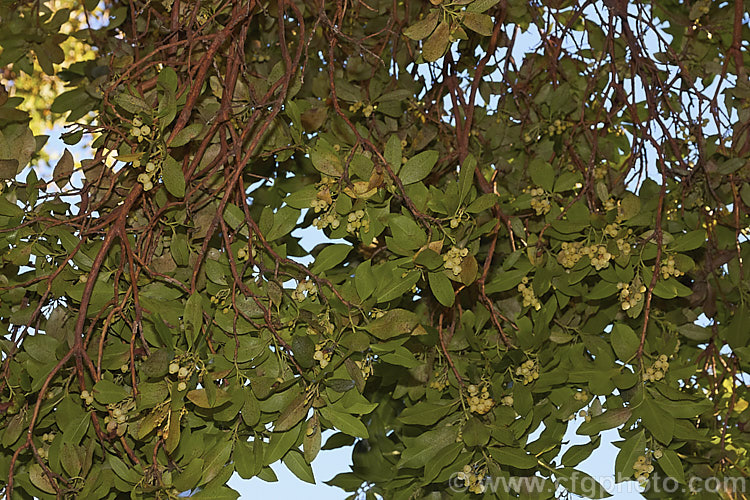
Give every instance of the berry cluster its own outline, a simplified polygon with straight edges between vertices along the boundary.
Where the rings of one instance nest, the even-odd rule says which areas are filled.
[[[609,267],[609,261],[612,257],[612,255],[604,245],[591,245],[582,249],[582,253],[588,255],[591,263],[597,271]]]
[[[138,117],[133,118],[133,126],[130,131],[131,135],[137,138],[138,142],[148,139],[152,132],[152,130],[150,126],[143,124],[142,120]]]
[[[143,185],[144,191],[148,191],[152,189],[154,181],[158,175],[157,166],[153,161],[148,161],[145,166],[145,172],[140,173],[137,178],[137,181]],[[140,163],[133,162],[133,166],[135,167],[140,165]]]
[[[337,229],[340,225],[340,220],[337,215],[331,212],[320,216],[313,221],[313,226],[320,230],[324,229],[330,225],[331,229]]]
[[[654,469],[650,459],[645,456],[641,455],[637,459],[633,466],[635,479],[640,483],[643,484],[648,480],[650,473],[652,473]]]
[[[516,375],[523,377],[523,382],[525,386],[530,383],[539,378],[539,368],[537,364],[532,360],[526,360],[521,366],[517,367],[516,371]]]
[[[591,416],[589,414],[587,410],[581,409],[578,414],[578,416],[584,418],[585,422],[589,422],[591,420]]]
[[[123,430],[127,423],[127,414],[121,409],[116,407],[111,410],[113,416],[105,416],[104,421],[105,426],[108,433],[112,433],[118,431],[118,428],[122,426]]]
[[[177,387],[177,391],[184,391],[187,387],[186,379],[188,379],[195,365],[180,365],[179,359],[175,359],[170,363],[169,368],[169,373],[173,375],[176,374],[179,380],[180,380]]]
[[[229,313],[230,309],[226,294],[227,290],[223,290],[218,292],[210,297],[210,302],[221,307],[224,314]]]
[[[674,256],[670,256],[661,262],[660,271],[662,278],[666,280],[671,276],[679,277],[685,274],[675,267],[675,261]]]
[[[624,238],[616,239],[616,243],[621,255],[625,256],[629,256],[632,249],[632,245],[631,245],[630,241]],[[630,233],[633,231],[629,228],[628,233]]]
[[[562,247],[557,256],[557,260],[564,268],[572,268],[579,261],[583,254],[582,252],[583,244],[582,242],[563,242]]]
[[[327,200],[319,197],[317,197],[311,201],[310,205],[313,209],[315,213],[319,213],[323,211],[327,211],[331,203]]]
[[[251,247],[250,250],[250,254],[249,253],[248,255],[248,250],[245,248],[239,248],[237,252],[237,258],[239,262],[243,262],[247,260],[249,256],[250,255],[252,255],[253,259],[255,258],[257,253],[255,249]]]
[[[314,297],[317,293],[317,286],[312,281],[306,280],[298,283],[297,287],[292,293],[292,297],[299,302],[303,302],[307,296]]]
[[[370,104],[366,105],[361,101],[357,101],[349,106],[349,112],[355,113],[362,109],[363,115],[366,117],[370,117],[373,111],[377,109],[377,105]]]
[[[430,387],[435,389],[439,391],[443,391],[448,385],[448,380],[447,371],[435,371],[433,375],[434,377],[433,381],[430,383]]]
[[[555,135],[559,135],[563,133],[567,128],[571,126],[571,124],[567,122],[564,122],[556,118],[553,123],[549,125],[547,131],[550,136]]]
[[[482,415],[487,414],[494,405],[494,401],[490,396],[487,387],[483,386],[480,392],[476,385],[472,384],[467,387],[469,394],[468,402],[470,407],[470,411]]]
[[[574,398],[575,400],[584,402],[589,400],[590,399],[590,395],[587,391],[583,390],[574,394]]]
[[[541,309],[541,303],[535,295],[532,286],[527,286],[528,282],[528,277],[523,277],[521,283],[517,286],[518,291],[522,293],[523,299],[523,307],[532,306],[537,311]]]
[[[88,390],[83,390],[80,395],[80,398],[88,405],[92,405],[94,401],[93,395],[90,394]]]
[[[535,211],[537,215],[543,215],[549,212],[551,208],[551,205],[547,195],[544,189],[540,187],[541,188],[532,188],[530,191],[531,197],[531,206]]]
[[[464,485],[467,487],[469,492],[477,494],[480,494],[484,492],[486,488],[483,483],[484,475],[473,467],[468,465],[466,465],[457,475],[457,479],[464,481]]]
[[[607,174],[608,170],[608,164],[604,163],[594,168],[594,178],[597,180],[601,180],[605,178]]]
[[[468,255],[468,248],[459,248],[454,246],[443,256],[444,266],[447,269],[452,270],[453,274],[457,276],[462,272],[462,266],[463,258]]]
[[[622,310],[626,311],[636,306],[639,302],[643,300],[646,287],[639,282],[641,281],[637,279],[632,283],[628,284],[628,283],[619,282],[616,287],[620,290],[619,294],[619,298]]]
[[[603,229],[604,234],[613,238],[614,238],[618,235],[620,228],[619,224],[615,222],[609,224]]]
[[[364,380],[367,380],[374,372],[372,362],[372,358],[368,356],[364,359],[360,361],[355,361],[356,366],[360,369],[362,375]]]
[[[360,209],[347,214],[347,224],[346,228],[347,232],[352,233],[359,231],[367,233],[369,230],[369,219],[365,219],[365,214],[364,210]]]
[[[321,368],[324,369],[329,363],[332,357],[332,350],[326,347],[326,342],[317,343],[315,347],[315,352],[312,358],[319,362]]]
[[[662,353],[652,366],[647,368],[644,377],[645,381],[652,381],[650,382],[658,381],[663,379],[665,374],[669,367],[668,357]]]

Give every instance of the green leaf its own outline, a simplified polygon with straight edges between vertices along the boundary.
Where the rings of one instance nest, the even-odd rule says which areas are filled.
[[[704,342],[712,337],[712,332],[708,328],[694,324],[690,323],[688,324],[682,325],[678,328],[678,332],[682,335],[691,340],[699,342]]]
[[[29,468],[29,479],[34,486],[45,492],[54,494],[56,491],[55,487],[49,478],[39,464],[33,463]]]
[[[623,407],[605,411],[602,415],[595,416],[588,422],[581,424],[576,433],[580,435],[594,435],[606,430],[618,427],[628,421],[632,414],[632,409]]]
[[[467,6],[467,11],[481,13],[486,11],[501,1],[499,0],[475,0]]]
[[[425,466],[424,473],[424,481],[426,484],[433,481],[437,477],[441,470],[455,461],[457,457],[464,447],[463,442],[449,444],[440,450],[433,459],[428,462]]]
[[[273,226],[265,235],[267,241],[273,241],[286,235],[292,231],[295,227],[300,215],[300,210],[292,208],[288,206],[283,206],[273,215]]]
[[[417,271],[406,272],[408,273],[404,277],[394,276],[389,276],[390,279],[388,280],[383,288],[378,290],[377,301],[380,303],[387,302],[394,299],[399,298],[412,289],[415,284],[421,279],[421,273]]]
[[[123,386],[118,385],[111,381],[104,379],[102,379],[93,386],[93,396],[99,403],[106,404],[118,403],[127,397],[129,394]]]
[[[69,150],[66,147],[60,159],[55,166],[53,176],[58,186],[63,187],[69,182],[71,174],[73,173],[74,161],[73,157]]]
[[[561,459],[562,466],[570,467],[574,467],[587,458],[599,447],[601,440],[600,436],[597,436],[588,443],[580,445],[574,445],[567,450]]]
[[[263,460],[265,465],[269,465],[281,459],[294,444],[299,436],[299,428],[302,426],[298,426],[288,431],[272,433],[268,444],[265,449]]]
[[[424,18],[420,20],[403,30],[403,34],[413,40],[422,40],[431,34],[436,27],[439,19],[440,9],[434,9]]]
[[[551,192],[553,189],[555,178],[555,172],[553,166],[550,164],[541,160],[535,160],[529,165],[528,170],[530,177],[534,184],[541,187],[547,192]]]
[[[290,402],[288,406],[284,409],[276,420],[274,426],[274,432],[281,432],[289,430],[299,423],[307,414],[313,400],[308,401],[306,393],[301,393]]]
[[[589,475],[583,472],[570,467],[566,467],[561,469],[555,469],[554,473],[562,486],[570,492],[574,494],[594,499],[606,498],[612,495],[606,491],[602,485]]]
[[[124,93],[119,93],[114,96],[113,101],[129,113],[136,114],[140,113],[149,114],[152,112],[152,107],[149,105],[140,97]]]
[[[366,260],[357,266],[355,273],[355,285],[360,299],[364,301],[372,294],[376,286],[376,282],[372,272],[371,264],[371,260]]]
[[[81,460],[78,451],[78,447],[74,446],[67,442],[63,442],[60,455],[60,462],[67,473],[72,477],[77,476],[81,470]]]
[[[620,360],[625,361],[629,360],[637,351],[640,345],[640,339],[636,333],[628,326],[622,323],[615,323],[611,333],[611,341],[613,349],[618,356]]]
[[[229,461],[232,450],[232,441],[220,441],[207,452],[203,457],[204,458],[203,471],[199,485],[206,484],[217,476],[227,464]]]
[[[233,489],[225,485],[219,485],[199,490],[197,493],[190,495],[190,498],[201,500],[235,500],[240,497],[240,493]]]
[[[531,469],[537,466],[537,458],[533,455],[529,454],[525,451],[521,449],[507,446],[501,447],[490,447],[489,452],[493,459],[502,465],[510,466],[521,469]]]
[[[352,246],[347,244],[332,244],[324,247],[316,257],[313,265],[311,271],[317,274],[330,269],[341,263],[347,256],[352,249]]]
[[[422,401],[409,408],[404,409],[399,416],[398,419],[405,424],[429,426],[434,424],[450,412],[454,405],[449,402],[434,402]]]
[[[394,309],[387,312],[381,317],[376,319],[364,326],[365,330],[381,340],[387,340],[402,335],[408,334],[415,328],[418,323],[418,317],[413,312],[402,309]]]
[[[398,465],[399,468],[421,468],[434,459],[440,451],[450,444],[455,442],[458,435],[458,426],[443,426],[436,429],[422,433],[415,438],[403,437],[406,448],[402,453]]]
[[[438,301],[443,305],[450,308],[453,304],[455,299],[452,283],[442,270],[437,272],[429,272],[428,277],[430,288]]]
[[[488,15],[470,11],[466,11],[461,22],[469,29],[479,34],[486,36],[491,36],[493,32],[494,24],[491,17]]]
[[[185,127],[176,134],[167,144],[170,147],[179,147],[185,145],[199,135],[203,129],[203,125],[200,123],[194,123]]]
[[[202,299],[200,293],[195,293],[188,298],[185,305],[183,317],[183,320],[185,324],[185,333],[189,347],[192,346],[199,334],[200,334],[203,321],[203,312]]]
[[[231,400],[230,394],[221,389],[216,389],[214,397],[209,397],[209,394],[205,388],[192,390],[187,393],[187,398],[197,406],[203,408],[214,408],[219,407]],[[209,384],[214,387],[210,381]]]
[[[310,153],[310,159],[312,162],[314,167],[320,172],[331,177],[340,177],[343,172],[343,166],[339,157],[332,147],[320,139],[315,148]]]
[[[322,435],[318,418],[317,413],[314,413],[312,418],[307,422],[305,436],[303,440],[303,454],[306,462],[311,463],[317,456],[321,448],[321,437]]]
[[[488,193],[482,195],[475,200],[467,207],[466,211],[469,213],[477,214],[482,212],[494,206],[497,202],[498,196],[492,193]]]
[[[667,476],[673,478],[681,484],[686,484],[683,463],[675,451],[668,449],[663,449],[661,458],[657,459],[658,464]]]
[[[186,185],[184,176],[180,164],[171,156],[167,154],[162,167],[162,178],[167,191],[174,196],[178,198],[184,197]]]
[[[389,364],[403,366],[409,368],[413,368],[422,365],[408,349],[402,346],[398,346],[393,352],[380,355],[381,360]]]
[[[16,159],[0,159],[0,179],[5,180],[10,180],[14,179],[19,172],[19,161]]]
[[[300,479],[308,483],[315,484],[315,478],[311,467],[305,460],[302,454],[297,450],[292,449],[283,457],[283,462],[292,473]]]
[[[645,433],[642,428],[639,432],[631,436],[623,442],[618,453],[615,463],[616,482],[620,482],[628,480],[632,475],[634,470],[633,465],[636,461],[638,457],[644,455],[646,446]]]
[[[173,68],[167,66],[161,69],[157,78],[157,83],[163,88],[175,93],[177,89],[179,83],[177,74]]]
[[[669,245],[670,250],[676,252],[683,252],[696,249],[704,245],[706,240],[706,234],[705,230],[701,229],[699,230],[695,230],[675,237],[675,238]]]
[[[358,418],[351,415],[350,414],[335,410],[329,407],[324,407],[320,409],[320,414],[327,420],[337,429],[344,433],[354,437],[368,438],[369,434],[366,427]]]
[[[675,425],[675,419],[663,410],[656,401],[646,397],[638,409],[638,414],[642,419],[644,424],[654,437],[662,443],[668,445],[671,441],[673,436]]]
[[[433,32],[424,44],[423,47],[423,57],[426,61],[431,62],[437,61],[445,52],[450,42],[450,24],[441,21]]]
[[[419,153],[408,160],[403,166],[399,172],[399,177],[404,185],[412,184],[420,181],[429,175],[439,158],[439,152],[431,150]]]

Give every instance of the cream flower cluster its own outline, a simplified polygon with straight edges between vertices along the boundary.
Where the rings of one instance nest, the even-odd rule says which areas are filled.
[[[480,391],[476,385],[472,384],[467,387],[469,394],[468,402],[470,406],[470,411],[482,415],[487,414],[494,405],[494,400],[490,397],[487,386],[483,386]]]
[[[315,352],[312,358],[319,362],[321,368],[326,368],[330,361],[332,357],[332,352],[326,348],[326,343],[318,343],[315,347]]]
[[[647,368],[644,377],[645,381],[650,381],[652,382],[661,380],[664,378],[665,374],[669,367],[669,363],[666,355],[662,354],[653,364],[652,366]]]
[[[541,303],[535,295],[532,286],[527,286],[528,282],[528,278],[524,277],[521,282],[518,286],[518,291],[522,293],[523,299],[523,307],[531,306],[536,310],[541,310]]]
[[[530,383],[539,378],[539,368],[537,364],[532,360],[526,360],[521,366],[517,367],[516,371],[516,375],[523,377],[523,382],[525,386]]]
[[[369,219],[366,219],[364,210],[360,209],[347,214],[347,224],[346,228],[347,232],[352,233],[359,231],[366,233],[369,231]]]
[[[448,384],[448,377],[446,371],[440,371],[436,370],[433,375],[434,380],[430,383],[430,387],[440,391],[444,390]]]
[[[292,297],[299,302],[303,302],[307,296],[314,296],[317,292],[317,286],[311,281],[307,280],[299,282],[296,288],[292,293]]]
[[[660,271],[662,278],[666,280],[671,276],[679,277],[686,274],[675,267],[675,261],[674,256],[670,256],[661,262]]]
[[[645,456],[641,455],[637,459],[633,466],[634,471],[634,476],[637,481],[642,484],[648,481],[650,473],[652,473],[654,469],[650,459]]]
[[[463,258],[468,255],[468,249],[464,248],[459,248],[454,246],[443,256],[444,266],[447,269],[452,270],[453,274],[457,276],[462,272],[462,266]]]
[[[643,300],[646,287],[641,284],[639,280],[635,280],[637,281],[629,284],[627,283],[620,282],[616,285],[620,291],[619,294],[619,298],[622,310],[626,311],[636,306],[639,302]]]
[[[484,492],[486,488],[483,483],[484,475],[475,470],[471,466],[467,465],[456,475],[458,479],[463,481],[469,492],[477,494],[485,493]]]
[[[550,202],[543,188],[533,188],[529,191],[532,197],[531,202],[531,206],[535,211],[537,215],[543,215],[549,212],[551,208]]]

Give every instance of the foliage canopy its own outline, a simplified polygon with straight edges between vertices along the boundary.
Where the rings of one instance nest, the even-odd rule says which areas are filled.
[[[274,480],[270,464],[280,460],[302,480],[315,481],[309,464],[320,451],[322,430],[337,429],[324,448],[352,445],[354,467],[330,481],[345,490],[392,499],[467,497],[484,492],[476,477],[540,476],[547,479],[544,492],[498,491],[485,496],[553,499],[557,485],[596,498],[607,495],[571,480],[573,469],[599,446],[601,431],[617,428],[622,439],[614,470],[621,478],[645,481],[654,470],[684,483],[691,477],[742,477],[748,470],[749,279],[744,275],[750,208],[750,95],[744,2],[608,1],[441,0],[112,1],[21,1],[0,3],[0,60],[7,88],[0,106],[0,317],[3,327],[0,392],[0,476],[7,498],[169,498],[196,488],[198,498],[237,498],[226,482],[232,474]],[[68,150],[49,177],[38,176],[46,136],[35,134],[46,117],[66,123],[65,144],[92,140],[93,156],[78,162]],[[563,436],[571,425],[591,442],[563,451]],[[451,493],[446,482],[464,469],[469,490]],[[299,243],[310,230],[327,239],[310,250]],[[63,92],[31,92],[45,85]]]

